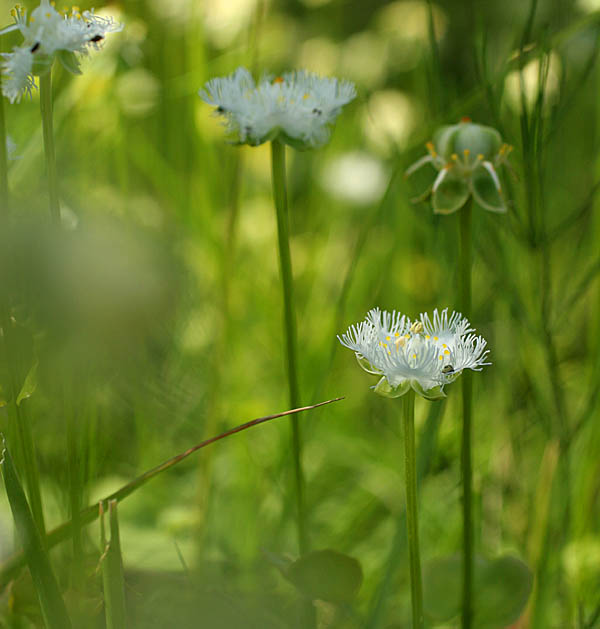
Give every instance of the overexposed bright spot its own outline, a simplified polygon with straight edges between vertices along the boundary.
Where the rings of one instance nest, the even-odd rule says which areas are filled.
[[[256,6],[256,0],[204,0],[203,5],[203,23],[206,35],[213,44],[222,48],[227,46],[240,32],[248,24],[251,19]]]
[[[374,87],[382,83],[386,74],[388,58],[388,47],[385,40],[370,31],[366,31],[349,37],[344,43],[341,50],[340,74],[344,77],[358,82],[370,87]]]
[[[532,60],[523,69],[522,78],[525,100],[528,108],[531,109],[537,100],[543,74],[547,71],[547,77],[545,83],[544,105],[552,104],[558,96],[558,91],[560,86],[561,64],[559,57],[554,52],[549,55],[544,55],[539,59]],[[511,108],[518,111],[521,107],[521,79],[519,71],[513,71],[506,77],[504,94],[507,102]]]
[[[405,144],[418,121],[418,112],[411,98],[403,92],[395,90],[382,90],[374,93],[370,98],[364,111],[362,123],[366,137],[374,148],[387,154],[395,148],[400,148]]]
[[[161,19],[166,20],[171,20],[183,23],[188,22],[194,5],[193,0],[170,0],[166,2],[163,0],[149,0],[149,6],[154,14]]]
[[[124,114],[133,117],[141,117],[146,115],[153,110],[158,101],[160,89],[160,84],[157,78],[147,70],[143,68],[136,68],[126,72],[118,78],[116,91],[120,107]]]
[[[577,6],[582,10],[586,12],[590,12],[600,11],[600,0],[577,0]]]
[[[376,13],[375,22],[377,29],[390,45],[390,54],[394,61],[394,69],[405,71],[415,66],[418,62],[425,46],[429,46],[429,27],[430,17],[428,3],[423,0],[403,0],[387,4]],[[432,7],[433,21],[436,41],[440,42],[446,33],[448,20],[444,11],[434,3]]]
[[[353,151],[334,158],[327,163],[322,171],[321,184],[326,191],[333,197],[343,201],[359,204],[370,204],[378,201],[384,193],[387,181],[387,173],[380,160],[365,152]]]
[[[322,75],[334,75],[337,69],[339,53],[339,47],[329,39],[320,37],[307,40],[302,45],[298,57],[297,67],[304,68]]]

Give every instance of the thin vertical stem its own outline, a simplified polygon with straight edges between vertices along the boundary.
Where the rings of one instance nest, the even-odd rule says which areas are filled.
[[[414,411],[415,393],[411,390],[403,396],[403,425],[405,456],[406,515],[407,521],[407,537],[409,552],[410,575],[411,585],[412,621],[412,629],[422,629],[424,625],[421,572],[418,531],[417,493],[416,453],[415,446]]]
[[[300,399],[297,370],[297,344],[292,271],[289,238],[285,159],[285,146],[276,140],[271,142],[272,160],[272,175],[273,191],[277,220],[279,253],[284,305],[284,326],[286,341],[286,356],[290,406],[295,408],[300,406]],[[301,456],[302,445],[299,425],[297,419],[294,415],[291,419],[292,433],[292,446],[294,461],[298,537],[300,553],[304,554],[308,549],[308,542],[304,501],[304,481]]]
[[[0,215],[4,221],[8,216],[9,211],[8,188],[8,171],[7,148],[7,141],[5,117],[4,102],[4,98],[0,95]]]
[[[51,74],[51,69],[47,73],[39,77],[40,89],[40,104],[47,175],[49,198],[49,206],[51,218],[54,224],[60,224],[60,210],[58,190],[58,181],[57,177],[53,125],[52,87]]]
[[[462,600],[462,629],[471,629],[472,625],[473,560],[472,486],[472,382],[469,373],[463,373],[461,378],[462,384],[463,424],[462,428],[461,459],[463,526],[463,577]],[[460,303],[463,316],[471,317],[471,272],[472,260],[471,255],[472,201],[470,197],[460,211]]]

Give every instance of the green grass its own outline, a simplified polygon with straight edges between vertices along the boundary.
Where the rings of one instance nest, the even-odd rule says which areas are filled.
[[[234,148],[197,94],[205,81],[245,65],[260,74],[299,66],[356,81],[359,97],[341,113],[330,143],[320,151],[287,151],[289,219],[297,319],[299,388],[305,405],[345,395],[345,400],[301,415],[307,522],[312,549],[334,549],[360,561],[364,580],[352,603],[317,603],[319,627],[386,629],[410,626],[410,587],[404,511],[401,403],[373,395],[370,381],[334,337],[376,305],[414,315],[438,307],[459,308],[459,215],[435,216],[428,202],[410,203],[433,180],[433,170],[402,178],[439,125],[457,122],[462,115],[497,128],[514,149],[503,179],[510,206],[505,216],[473,208],[472,324],[488,341],[493,365],[472,377],[474,541],[476,552],[492,559],[508,553],[528,563],[536,579],[522,628],[600,628],[600,506],[598,495],[600,432],[600,333],[599,238],[600,126],[598,44],[600,13],[587,10],[585,2],[432,3],[432,22],[426,2],[245,2],[226,15],[218,2],[122,2],[120,19],[127,27],[84,63],[81,77],[54,68],[54,125],[59,192],[70,230],[48,234],[48,202],[38,97],[4,107],[7,131],[18,146],[9,167],[11,226],[0,233],[0,272],[3,312],[10,309],[18,330],[11,350],[23,365],[1,357],[3,395],[9,373],[25,374],[37,356],[37,389],[17,407],[29,420],[38,462],[46,529],[69,520],[75,504],[90,505],[169,458],[235,425],[289,408],[275,217],[271,191],[269,146]],[[132,627],[295,628],[306,609],[296,589],[273,562],[297,558],[293,457],[287,420],[270,423],[208,448],[155,478],[118,505],[128,621]],[[460,553],[462,541],[460,463],[461,385],[454,384],[444,402],[416,404],[420,542],[422,562]],[[80,547],[64,540],[49,556],[71,617],[87,618],[91,627],[104,627],[100,533],[98,521],[82,528]],[[0,627],[44,626],[29,572],[14,571],[0,598]],[[383,171],[383,183],[367,201],[351,200],[356,178],[362,191],[374,183],[361,169],[332,192],[335,160],[354,150],[368,154]],[[8,559],[15,544],[9,505],[2,497],[0,554]],[[1,432],[16,436],[15,405],[0,410]],[[23,487],[33,471],[9,441]],[[518,96],[519,70],[530,89],[528,100]],[[4,51],[19,42],[4,35]]]

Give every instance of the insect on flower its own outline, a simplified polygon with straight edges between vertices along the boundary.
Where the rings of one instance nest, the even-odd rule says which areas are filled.
[[[215,113],[223,117],[228,131],[239,144],[259,145],[267,141],[278,140],[300,150],[321,146],[328,141],[331,127],[344,105],[355,99],[356,91],[352,83],[334,78],[324,78],[305,71],[290,72],[274,78],[264,77],[256,83],[248,70],[240,66],[232,75],[211,79],[199,93],[202,100],[215,107]]]
[[[444,386],[456,380],[465,368],[478,371],[490,363],[486,361],[489,352],[485,339],[475,334],[467,319],[455,311],[449,316],[447,308],[439,312],[436,308],[431,319],[426,313],[414,321],[396,311],[388,312],[375,308],[370,311],[364,321],[350,327],[339,339],[343,345],[354,351],[360,366],[370,374],[381,376],[374,388],[375,392],[386,397],[398,397],[404,395],[411,388],[420,395],[433,401],[444,397]]]
[[[500,180],[496,169],[505,164],[512,147],[503,142],[500,133],[492,128],[474,123],[468,118],[463,118],[458,124],[441,127],[434,135],[434,139],[426,144],[428,154],[417,161],[406,171],[405,176],[409,176],[427,164],[431,164],[438,173],[430,188],[414,200],[419,202],[431,194],[434,213],[449,214],[461,208],[471,195],[478,204],[485,209],[494,212],[506,212],[506,205]]]
[[[34,76],[48,73],[56,57],[70,73],[79,74],[79,63],[75,53],[82,55],[88,54],[90,47],[99,48],[107,33],[121,31],[124,25],[115,22],[112,18],[96,15],[94,11],[80,11],[79,7],[73,7],[69,12],[61,13],[47,0],[41,0],[41,4],[30,13],[19,4],[11,12],[14,20],[14,24],[0,31],[0,35],[19,30],[24,38],[23,45],[13,48],[12,53],[2,53],[2,92],[12,103],[19,102],[24,93],[30,93],[35,86]]]

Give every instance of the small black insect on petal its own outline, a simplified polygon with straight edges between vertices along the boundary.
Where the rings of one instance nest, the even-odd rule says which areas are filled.
[[[221,105],[217,106],[216,111],[218,113],[224,113],[226,111]]]
[[[312,111],[313,114],[318,115],[320,116],[323,113],[321,109],[317,108],[314,108]]]
[[[88,41],[95,43],[97,43],[103,40],[105,36],[98,34],[94,36]]]
[[[31,54],[32,53],[35,53],[40,47],[41,43],[40,42],[36,42],[30,49]]]

